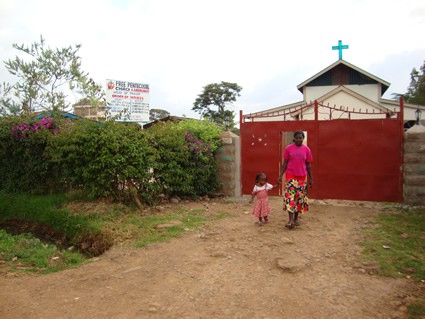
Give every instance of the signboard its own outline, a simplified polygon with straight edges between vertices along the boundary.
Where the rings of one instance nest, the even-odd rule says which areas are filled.
[[[107,89],[106,94],[107,109],[110,117],[116,117],[118,121],[132,122],[145,123],[149,122],[149,84],[136,83],[132,82],[112,80],[107,80],[106,85]]]

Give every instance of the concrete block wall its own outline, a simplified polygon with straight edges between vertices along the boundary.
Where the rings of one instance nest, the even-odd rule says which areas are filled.
[[[404,151],[403,184],[403,200],[406,204],[418,206],[425,206],[425,126],[420,125],[416,125],[405,132],[404,141]]]
[[[221,185],[220,192],[229,197],[238,197],[242,196],[241,183],[241,170],[240,163],[241,165],[240,150],[240,137],[229,131],[224,131],[220,137],[222,141],[222,147],[216,151],[217,169],[218,179]]]

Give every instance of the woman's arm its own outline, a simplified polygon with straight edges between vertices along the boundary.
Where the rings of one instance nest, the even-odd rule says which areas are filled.
[[[310,188],[313,187],[313,178],[312,173],[311,164],[310,162],[306,162],[306,167],[309,179],[309,182]]]
[[[279,174],[278,181],[278,185],[281,184],[283,174],[284,174],[287,168],[288,162],[288,160],[286,159],[284,159],[284,162],[283,162],[281,170]]]

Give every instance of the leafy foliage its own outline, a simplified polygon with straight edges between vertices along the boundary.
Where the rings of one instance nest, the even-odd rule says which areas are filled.
[[[222,125],[228,120],[230,123],[230,127],[234,127],[234,112],[230,110],[226,109],[231,103],[236,101],[236,98],[240,96],[241,87],[235,83],[226,82],[222,81],[221,83],[215,83],[205,86],[202,93],[198,95],[194,103],[194,107],[192,109],[206,118],[209,118],[216,123]],[[216,111],[212,110],[213,105],[219,109]]]
[[[3,85],[2,99],[0,98],[0,109],[3,114],[12,114],[23,113],[28,114],[35,111],[44,110],[58,111],[67,109],[69,105],[66,100],[67,97],[66,92],[71,91],[77,92],[94,101],[98,101],[103,95],[101,86],[88,77],[88,73],[81,71],[81,58],[77,55],[81,45],[71,46],[59,49],[52,49],[46,46],[42,35],[39,42],[35,42],[29,46],[23,45],[13,44],[13,47],[26,56],[23,59],[17,56],[4,62],[8,72],[18,78],[18,82],[12,85],[8,84]]]
[[[116,123],[112,121],[98,122],[83,119],[77,121],[63,120],[58,116],[46,118],[39,121],[29,117],[0,117],[0,175],[0,190],[11,192],[47,193],[54,191],[82,190],[86,196],[93,198],[111,198],[122,202],[134,200],[139,207],[142,202],[149,205],[155,204],[159,199],[159,194],[164,193],[170,196],[175,195],[195,197],[213,192],[217,187],[214,151],[220,146],[219,134],[222,130],[214,124],[203,121],[185,121],[178,123],[161,123],[145,131],[140,131],[138,127],[132,124]]]
[[[101,123],[84,120],[68,125],[62,129],[61,133],[52,137],[46,151],[51,159],[58,165],[58,169],[62,172],[62,178],[68,187],[83,189],[91,197],[112,197],[119,200],[125,200],[130,196],[129,189],[129,183],[139,184],[139,191],[150,196],[156,192],[155,183],[149,182],[153,177],[149,169],[156,161],[155,151],[146,142],[145,135],[138,131],[137,126],[121,123],[107,122]]]
[[[39,121],[31,120],[25,117],[2,117],[0,120],[0,160],[2,164],[0,167],[0,188],[5,190],[14,192],[19,191],[26,191],[36,193],[42,193],[47,191],[51,185],[55,184],[55,170],[52,164],[45,155],[44,151],[48,141],[49,136],[53,135],[54,120],[50,119],[46,119],[43,124]],[[51,129],[46,128],[44,125],[48,125]]]
[[[425,60],[424,63],[420,68],[420,72],[414,67],[411,73],[411,80],[410,84],[408,88],[408,92],[404,96],[406,102],[414,104],[425,105]]]
[[[160,123],[150,128],[147,132],[150,140],[150,144],[154,146],[158,152],[159,160],[155,165],[155,177],[160,183],[168,195],[190,196],[194,197],[214,191],[218,186],[216,178],[216,164],[214,156],[214,151],[220,146],[219,134],[221,130],[214,124],[208,122],[191,120],[178,123],[166,122],[168,123]]]

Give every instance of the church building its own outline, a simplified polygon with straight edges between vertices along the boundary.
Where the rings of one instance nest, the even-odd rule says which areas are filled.
[[[381,96],[390,88],[390,83],[342,59],[342,49],[347,48],[339,42],[339,46],[332,47],[340,50],[340,59],[298,85],[297,89],[303,94],[303,100],[294,103],[272,108],[253,114],[256,121],[282,121],[282,114],[291,114],[283,120],[310,120],[315,118],[313,101],[319,102],[318,120],[339,119],[361,119],[393,117],[400,109],[400,101],[385,99]],[[404,118],[406,129],[416,121],[419,111],[423,112],[425,118],[425,106],[404,103]]]

